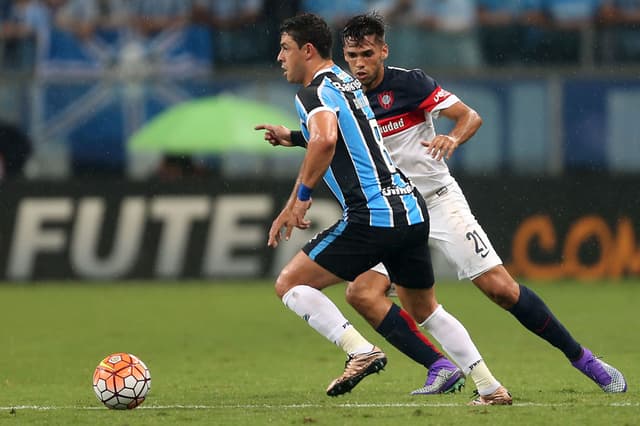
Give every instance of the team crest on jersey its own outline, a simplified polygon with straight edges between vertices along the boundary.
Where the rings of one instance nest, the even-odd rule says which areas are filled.
[[[378,95],[378,101],[381,106],[385,109],[388,110],[392,107],[394,100],[394,95],[392,91],[385,91],[379,94]]]

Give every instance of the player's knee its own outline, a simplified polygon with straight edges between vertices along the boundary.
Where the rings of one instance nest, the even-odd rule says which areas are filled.
[[[274,287],[277,296],[281,299],[293,286],[289,273],[285,270],[280,271],[281,272],[277,278]]]
[[[505,268],[501,266],[492,269],[486,272],[473,281],[481,291],[495,303],[505,309],[511,308],[517,301],[519,297],[519,286],[508,273]]]
[[[487,296],[495,303],[501,307],[505,309],[506,309],[510,308],[514,304],[508,296],[507,294],[498,292],[486,292]]]
[[[347,302],[356,309],[366,303],[367,299],[366,290],[366,286],[362,285],[362,283],[356,282],[350,282],[346,289],[345,297]]]
[[[359,310],[366,306],[370,306],[379,296],[376,291],[365,282],[357,281],[353,282],[350,282],[346,290],[346,301],[357,310]]]
[[[513,280],[509,280],[511,281],[506,282],[498,300],[499,301],[495,302],[505,309],[509,309],[516,304],[519,298],[519,285]]]
[[[419,324],[422,323],[433,314],[440,305],[438,303],[434,296],[426,298],[422,297],[413,297],[408,300],[403,300],[403,307],[408,314]]]

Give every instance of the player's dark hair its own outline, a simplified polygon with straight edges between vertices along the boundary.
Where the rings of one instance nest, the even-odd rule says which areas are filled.
[[[308,13],[304,13],[287,19],[280,25],[280,34],[287,33],[297,43],[299,47],[307,43],[311,43],[315,47],[319,54],[324,59],[331,59],[331,54],[332,38],[331,31],[327,23],[323,19],[316,15]]]
[[[355,16],[348,21],[345,26],[342,33],[342,40],[344,45],[347,42],[361,43],[366,36],[374,35],[377,42],[384,43],[385,31],[385,25],[384,18],[380,15],[374,12],[367,14],[363,14]]]

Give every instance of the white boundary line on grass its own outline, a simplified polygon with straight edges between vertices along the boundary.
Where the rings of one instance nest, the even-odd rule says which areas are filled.
[[[371,403],[346,403],[342,404],[285,404],[281,405],[263,404],[222,405],[143,405],[137,408],[139,410],[158,410],[175,409],[198,410],[237,409],[289,409],[312,408],[427,408],[450,407],[463,407],[467,404],[455,403],[385,403],[381,404]],[[10,410],[24,410],[43,411],[66,410],[101,410],[105,408],[101,406],[50,406],[28,405],[22,405],[20,406],[13,406],[0,407],[1,411]],[[568,407],[581,405],[574,403],[514,403],[513,407]],[[640,402],[612,402],[614,403],[596,404],[586,404],[586,406],[615,407],[640,407]]]

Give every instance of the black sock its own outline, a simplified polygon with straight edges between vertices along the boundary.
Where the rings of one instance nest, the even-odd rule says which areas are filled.
[[[425,335],[420,332],[414,320],[410,317],[408,313],[395,304],[393,304],[384,319],[376,330],[380,334],[395,347],[410,358],[428,368],[436,361],[444,355],[429,341]]]
[[[581,346],[570,334],[566,329],[551,312],[544,302],[530,289],[520,284],[520,296],[518,302],[508,310],[513,315],[528,329],[562,351],[566,357],[573,361],[577,359],[581,353]]]

